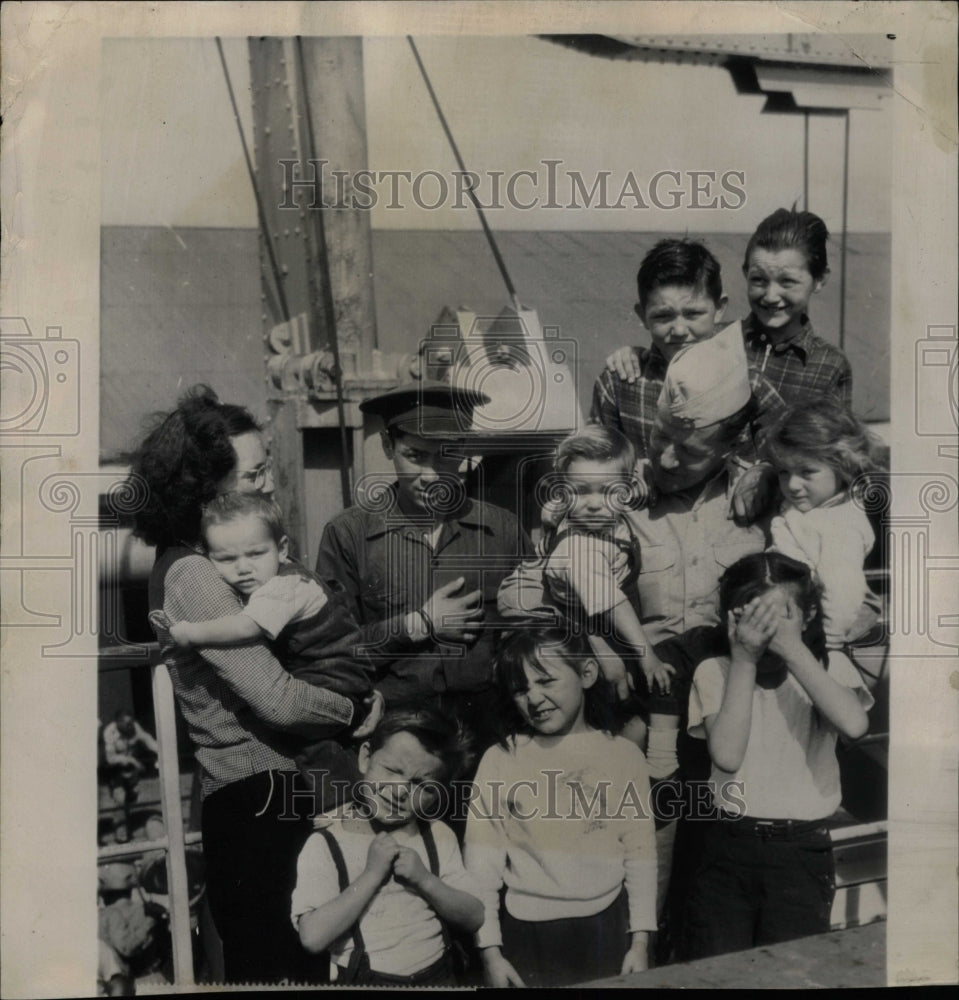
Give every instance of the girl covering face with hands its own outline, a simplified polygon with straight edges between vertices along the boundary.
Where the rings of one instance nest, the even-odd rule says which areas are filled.
[[[711,787],[718,818],[708,826],[690,891],[686,925],[688,958],[697,958],[827,931],[834,892],[834,864],[826,822],[842,801],[836,748],[837,738],[857,739],[866,733],[872,700],[857,670],[841,652],[826,651],[817,589],[806,566],[776,552],[749,555],[729,568],[721,582],[721,606],[728,633],[729,654],[701,662],[695,673],[690,699],[689,733],[706,739],[712,763]]]

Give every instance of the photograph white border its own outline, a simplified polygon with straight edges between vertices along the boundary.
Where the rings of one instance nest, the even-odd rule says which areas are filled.
[[[102,38],[128,36],[470,34],[562,32],[635,33],[636,3],[368,3],[167,3],[35,3],[2,5],[2,259],[0,316],[26,318],[36,337],[53,327],[78,344],[79,396],[64,395],[62,406],[78,405],[79,434],[0,439],[3,476],[4,605],[20,599],[26,607],[48,607],[51,592],[68,615],[73,585],[51,562],[49,594],[11,592],[23,565],[43,571],[45,555],[30,564],[16,547],[25,532],[43,531],[45,513],[21,496],[19,471],[37,451],[57,449],[63,471],[80,477],[97,474],[99,409],[100,54]],[[956,429],[946,398],[942,402],[942,437],[917,434],[916,347],[931,328],[955,332],[957,291],[956,171],[956,5],[936,3],[669,3],[642,4],[643,34],[820,32],[850,34],[894,33],[895,137],[893,141],[892,446],[896,474],[956,477]],[[77,659],[43,657],[38,630],[17,627],[3,636],[0,829],[1,871],[2,996],[75,996],[93,993],[96,961],[95,795],[96,634],[82,634],[83,656]],[[955,983],[959,943],[956,914],[957,660],[921,630],[893,638],[887,981],[892,986]],[[954,506],[935,514],[936,555],[959,562]],[[78,493],[76,515],[96,518],[96,489]],[[894,493],[894,516],[910,517],[909,511]]]

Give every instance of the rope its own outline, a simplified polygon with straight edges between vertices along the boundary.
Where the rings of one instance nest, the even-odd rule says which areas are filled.
[[[257,209],[258,220],[270,262],[271,268],[284,321],[290,321],[290,312],[278,263],[270,235],[253,165],[249,153],[242,126],[228,68],[226,62],[220,37],[215,38],[239,134],[245,160],[252,187]]]
[[[519,312],[521,308],[516,290],[513,284],[495,239],[472,187],[467,186],[466,190],[476,210],[486,238],[515,308]],[[408,35],[407,38],[425,83],[426,87],[460,170],[465,175],[469,173],[466,168],[455,141],[412,37]]]

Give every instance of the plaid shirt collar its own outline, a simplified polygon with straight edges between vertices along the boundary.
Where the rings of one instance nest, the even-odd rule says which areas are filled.
[[[659,376],[664,378],[668,368],[669,362],[663,354],[658,343],[653,343],[651,347],[644,350],[641,360],[641,366],[644,374],[648,377],[655,377]]]
[[[799,333],[788,340],[771,346],[772,354],[782,354],[788,351],[795,352],[804,365],[811,351],[811,340],[814,335],[813,326],[805,314],[802,318],[802,327]],[[768,342],[767,338],[751,313],[742,322],[745,337],[747,344],[758,349],[760,345]]]

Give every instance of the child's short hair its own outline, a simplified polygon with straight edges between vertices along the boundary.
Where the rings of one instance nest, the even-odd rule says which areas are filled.
[[[640,308],[645,310],[648,299],[652,292],[661,287],[671,286],[692,287],[703,291],[718,305],[723,294],[720,264],[703,243],[694,240],[669,238],[659,241],[644,257],[637,274],[638,299]]]
[[[751,600],[778,585],[791,585],[797,588],[801,609],[804,615],[813,610],[814,614],[803,630],[803,642],[820,662],[826,662],[826,645],[821,604],[821,589],[814,579],[810,567],[777,551],[765,551],[744,556],[725,571],[719,582],[720,615],[723,629],[730,611],[744,606]]]
[[[275,543],[279,544],[285,534],[282,522],[282,514],[279,507],[273,499],[258,493],[233,493],[221,494],[203,506],[200,525],[201,537],[205,539],[206,531],[210,526],[227,523],[251,515],[259,519],[269,532]]]
[[[805,257],[809,272],[815,280],[821,280],[829,272],[826,245],[829,235],[826,225],[820,217],[808,211],[798,212],[794,209],[780,208],[762,221],[749,240],[744,257],[743,272],[748,272],[751,254],[756,248],[772,252],[793,249],[800,251]]]
[[[631,473],[635,462],[635,450],[633,444],[619,431],[599,423],[588,423],[581,429],[567,436],[557,447],[553,464],[554,472],[565,473],[572,462],[579,459],[603,462],[620,462],[626,473]]]
[[[789,409],[780,419],[770,433],[765,444],[766,457],[778,468],[787,467],[789,457],[797,455],[806,456],[829,466],[845,488],[851,486],[859,477],[879,469],[878,444],[873,436],[844,406],[828,398],[822,398]]]
[[[513,735],[525,726],[512,703],[513,697],[529,688],[524,668],[528,665],[535,670],[543,670],[539,661],[540,650],[548,648],[558,653],[576,672],[581,674],[583,661],[595,657],[585,631],[575,628],[571,621],[563,625],[552,625],[511,629],[502,634],[494,665],[496,681],[501,693],[510,703],[504,707],[504,719],[513,718],[502,727],[508,735]],[[584,717],[587,724],[596,729],[609,730],[613,726],[610,712],[612,697],[601,675],[592,687],[585,691]]]
[[[408,733],[416,738],[427,752],[437,757],[443,764],[442,780],[447,782],[456,779],[466,771],[472,762],[471,734],[456,719],[431,707],[426,706],[414,709],[394,709],[386,712],[369,739],[370,752],[374,753],[382,747],[390,737],[399,733]]]

